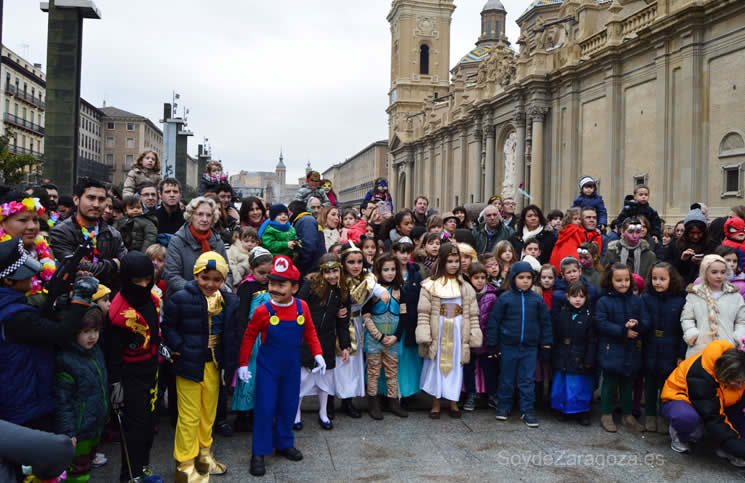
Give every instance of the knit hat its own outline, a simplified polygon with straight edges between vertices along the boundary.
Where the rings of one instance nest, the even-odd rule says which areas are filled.
[[[289,212],[287,206],[283,204],[279,203],[271,205],[269,212],[270,216],[270,220],[273,220],[282,213],[286,213],[289,217]]]
[[[593,184],[596,185],[596,181],[590,176],[584,176],[582,177],[581,177],[578,183],[580,191],[585,185],[589,184]]]
[[[218,252],[210,251],[201,254],[194,265],[193,272],[195,276],[199,273],[206,270],[215,270],[221,273],[221,275],[226,279],[229,269],[228,264],[222,256]]]
[[[514,278],[521,273],[530,273],[532,277],[534,274],[533,269],[529,263],[525,261],[520,261],[513,264],[510,273],[510,278],[511,284],[514,289]]]
[[[96,293],[92,295],[92,301],[95,302],[108,295],[112,292],[111,291],[108,287],[104,285],[99,283],[98,289]]]
[[[639,275],[635,273],[632,273],[632,276],[634,284],[636,285],[637,291],[640,295],[643,292],[644,288],[644,279]]]
[[[306,179],[307,181],[320,182],[321,180],[321,176],[319,172],[317,171],[310,171],[307,176]]]
[[[705,227],[707,224],[707,220],[700,209],[692,209],[686,216],[684,220],[684,226],[688,227],[689,223],[693,223],[697,222],[703,224]]]

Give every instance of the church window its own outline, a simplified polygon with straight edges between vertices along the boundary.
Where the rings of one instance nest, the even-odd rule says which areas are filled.
[[[420,47],[420,74],[425,75],[429,75],[429,46],[423,44]]]
[[[648,185],[648,175],[646,174],[641,174],[643,175],[638,175],[633,177],[633,183],[634,187],[641,185]]]
[[[497,35],[498,36],[500,32],[500,23],[497,21],[495,21],[494,30],[495,35]]]
[[[743,197],[742,184],[742,173],[743,163],[739,163],[731,165],[722,166],[722,189],[721,196],[722,198],[729,197]]]
[[[742,133],[738,131],[732,131],[725,135],[719,145],[719,157],[739,156],[745,154],[745,140]]]
[[[491,23],[492,22],[488,21],[486,23],[486,30],[485,34],[488,36],[491,36]]]

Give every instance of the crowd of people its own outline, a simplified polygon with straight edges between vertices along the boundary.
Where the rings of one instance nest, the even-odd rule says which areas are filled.
[[[410,208],[395,209],[386,179],[378,178],[359,206],[341,206],[330,181],[311,171],[292,203],[267,205],[259,196],[236,200],[219,163],[210,162],[201,180],[199,197],[185,201],[179,180],[161,177],[158,155],[150,150],[140,155],[120,191],[92,179],[81,179],[71,194],[61,194],[52,183],[20,191],[0,187],[0,426],[8,436],[0,445],[0,472],[12,481],[88,481],[92,469],[107,463],[99,443],[113,439],[121,441],[120,481],[159,483],[150,468],[150,452],[163,410],[175,427],[174,453],[176,482],[205,481],[228,470],[212,453],[213,436],[253,431],[250,474],[264,475],[266,455],[276,454],[297,462],[303,458],[292,434],[303,429],[302,398],[314,395],[319,401],[318,425],[332,431],[337,409],[353,419],[362,417],[358,400],[364,397],[371,420],[408,416],[413,397],[423,393],[432,397],[428,417],[435,420],[489,407],[499,422],[510,419],[514,405],[527,428],[539,427],[536,408],[550,408],[558,419],[591,426],[594,397],[599,395],[601,429],[616,433],[616,411],[627,429],[670,434],[672,450],[685,454],[705,433],[719,441],[718,456],[744,467],[745,317],[745,206],[734,206],[728,216],[709,221],[705,204],[695,203],[682,221],[660,219],[648,186],[638,185],[612,221],[593,177],[581,177],[573,206],[548,210],[511,198],[494,197],[478,208],[460,206],[440,214],[420,195]],[[48,448],[42,460],[18,448]]]

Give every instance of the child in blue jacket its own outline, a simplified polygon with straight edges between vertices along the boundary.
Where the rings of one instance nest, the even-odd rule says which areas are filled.
[[[541,295],[531,290],[533,283],[533,270],[527,262],[522,261],[514,264],[510,272],[511,290],[506,291],[498,298],[491,311],[488,322],[487,343],[492,357],[500,357],[500,371],[497,396],[496,420],[506,421],[511,410],[515,381],[519,389],[520,397],[521,420],[530,428],[539,427],[534,411],[535,397],[535,388],[534,381],[539,343],[547,350],[543,352],[549,356],[552,340],[552,328],[548,308]]]
[[[605,207],[603,198],[597,192],[597,182],[591,176],[583,176],[578,182],[580,193],[575,199],[571,207],[578,207],[580,208],[588,206],[594,208],[597,213],[597,222],[598,226],[601,230],[604,229],[607,224],[607,211]]]

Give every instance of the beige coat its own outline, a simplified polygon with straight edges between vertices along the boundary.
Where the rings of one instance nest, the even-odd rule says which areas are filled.
[[[249,273],[250,264],[249,263],[249,253],[242,248],[240,239],[228,249],[228,259],[233,279],[236,285],[242,281]]]
[[[422,282],[418,308],[418,320],[415,334],[416,341],[419,345],[419,354],[424,358],[435,360],[437,355],[440,326],[439,327],[441,302],[440,298],[432,293],[432,286],[435,282],[429,279]],[[461,335],[462,351],[461,364],[464,365],[470,362],[470,347],[478,348],[482,346],[483,338],[479,322],[479,310],[475,290],[459,276],[459,281],[462,301],[463,319],[461,326]]]
[[[128,173],[123,186],[122,196],[131,196],[140,192],[140,190],[146,183],[151,182],[156,185],[156,189],[161,179],[160,172],[138,168],[133,168]]]
[[[708,344],[714,340],[725,340],[738,347],[745,333],[745,303],[737,288],[728,282],[724,283],[722,295],[716,301],[718,316],[717,334],[713,337],[710,333],[709,314],[702,284],[690,285],[683,310],[681,314],[681,324],[683,331],[683,338],[689,346],[686,353],[686,358],[701,353]]]

